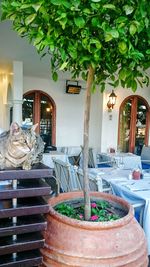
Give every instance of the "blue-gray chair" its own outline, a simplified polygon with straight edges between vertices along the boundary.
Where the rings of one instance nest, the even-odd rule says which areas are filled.
[[[146,146],[144,145],[141,152],[141,157],[142,169],[150,169],[150,146]]]

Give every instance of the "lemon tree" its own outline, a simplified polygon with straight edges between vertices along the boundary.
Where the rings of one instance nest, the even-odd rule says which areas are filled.
[[[83,153],[84,185],[85,207],[85,217],[88,221],[90,217],[90,209],[89,186],[87,175],[88,155],[88,142],[89,128],[91,91],[99,88],[102,93],[105,89],[105,85],[109,83],[116,88],[119,84],[124,88],[130,88],[135,92],[139,83],[142,88],[142,77],[147,86],[149,81],[146,71],[150,66],[150,0],[59,0],[2,0],[2,20],[7,19],[12,20],[14,29],[22,37],[26,36],[42,56],[49,54],[51,63],[52,77],[56,82],[58,78],[57,70],[69,71],[74,79],[80,75],[86,81],[86,99],[84,121],[84,148]]]

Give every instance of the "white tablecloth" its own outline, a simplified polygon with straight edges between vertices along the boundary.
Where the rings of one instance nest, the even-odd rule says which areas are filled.
[[[141,169],[142,168],[141,161],[141,157],[137,155],[130,153],[124,153],[120,152],[122,153],[101,153],[100,152],[99,157],[101,161],[106,161],[115,160],[113,161],[117,163],[115,164],[121,167],[121,163],[122,164],[122,168],[125,169],[133,169],[131,170],[139,168]]]
[[[98,190],[101,191],[102,191],[102,180],[106,180],[109,183],[114,180],[115,180],[116,183],[122,181],[127,181],[129,178],[130,170],[124,170],[116,168],[112,168],[110,167],[108,168],[90,168],[88,169],[89,173],[90,174],[94,175],[95,179],[96,178],[98,186]]]
[[[65,162],[68,162],[68,156],[66,154],[56,151],[51,151],[48,153],[44,153],[43,156],[43,161],[42,159],[43,164],[44,164],[50,167],[50,168],[54,168],[54,165],[52,159],[53,158],[59,159]]]
[[[129,202],[133,204],[139,202],[137,201],[141,202],[142,199],[145,204],[143,218],[143,228],[146,236],[148,247],[148,253],[150,256],[150,179],[146,178],[148,179],[136,180],[129,180],[125,183],[118,183],[118,184],[113,180],[111,183],[114,194],[123,198]]]
[[[79,146],[70,146],[66,147],[57,147],[57,150],[60,152],[62,152],[68,155],[69,156],[78,156],[79,155],[81,151],[81,147]]]

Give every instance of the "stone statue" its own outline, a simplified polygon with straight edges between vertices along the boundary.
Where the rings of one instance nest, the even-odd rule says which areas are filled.
[[[6,131],[0,134],[0,169],[3,170],[1,169],[15,168],[22,167],[22,169],[29,170],[33,164],[38,163],[42,160],[42,155],[44,151],[44,143],[41,137],[37,134],[36,135],[35,128],[36,130],[38,124],[33,125],[30,129],[26,129],[24,130],[15,122],[13,122],[10,127],[10,131]]]

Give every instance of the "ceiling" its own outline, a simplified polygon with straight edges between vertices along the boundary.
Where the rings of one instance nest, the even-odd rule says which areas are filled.
[[[28,42],[27,38],[22,38],[18,36],[16,32],[12,30],[12,25],[10,21],[2,21],[4,22],[0,22],[0,74],[8,72],[11,73],[12,71],[12,62],[15,61],[22,61],[23,63],[23,71],[25,76],[30,76],[44,78],[51,78],[50,67],[50,57],[46,56],[42,59],[34,47]],[[70,75],[68,77],[68,74],[61,73],[62,79],[69,79]]]

